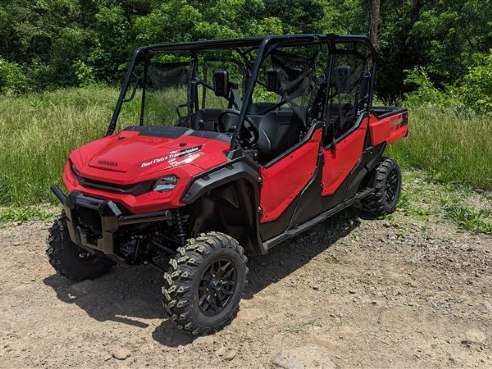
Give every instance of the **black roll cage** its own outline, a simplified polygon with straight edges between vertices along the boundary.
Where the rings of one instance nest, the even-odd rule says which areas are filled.
[[[246,116],[249,103],[252,99],[253,91],[264,59],[280,44],[290,46],[301,46],[315,44],[327,44],[330,55],[329,65],[326,76],[327,85],[329,86],[334,68],[333,56],[336,51],[336,45],[340,43],[361,43],[367,46],[372,58],[371,75],[368,94],[368,111],[372,106],[374,83],[374,74],[376,65],[377,53],[367,36],[363,35],[309,34],[300,34],[296,35],[268,36],[237,39],[229,39],[175,43],[169,43],[157,44],[141,47],[136,50],[131,59],[123,83],[106,135],[110,135],[114,133],[126,94],[130,85],[135,66],[141,57],[147,57],[149,52],[186,51],[192,52],[210,49],[234,49],[247,47],[258,48],[258,53],[242,100],[246,102],[240,110],[239,121],[231,140],[231,150],[238,149],[240,145],[238,136]],[[328,86],[325,97],[329,96]],[[325,110],[327,109],[327,101],[324,102]],[[143,124],[141,114],[140,123]]]

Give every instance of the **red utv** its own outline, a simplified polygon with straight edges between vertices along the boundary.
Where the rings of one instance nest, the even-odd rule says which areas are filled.
[[[55,186],[51,189],[64,206],[64,211],[51,228],[47,253],[51,264],[61,274],[72,280],[93,279],[107,273],[115,263],[152,264],[164,272],[163,300],[170,319],[187,332],[195,334],[207,333],[225,326],[236,314],[246,280],[246,255],[265,254],[270,248],[308,229],[349,206],[358,204],[376,216],[393,212],[400,197],[401,173],[395,160],[382,157],[386,145],[407,135],[408,114],[405,109],[390,107],[372,107],[375,51],[365,36],[291,35],[279,36],[155,45],[139,48],[133,56],[106,136],[74,150],[67,161],[63,176],[68,196]],[[139,121],[126,125],[119,113],[124,109],[138,113]]]

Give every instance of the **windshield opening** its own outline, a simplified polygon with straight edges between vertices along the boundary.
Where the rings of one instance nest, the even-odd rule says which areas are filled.
[[[240,110],[245,87],[248,81],[255,56],[255,50],[250,49],[242,50],[238,48],[234,49],[169,52],[150,52],[143,56],[135,67],[133,73],[133,80],[138,82],[137,88],[133,90],[135,83],[130,85],[127,92],[127,102],[123,105],[129,105],[132,111],[140,110],[139,123],[145,125],[159,125],[170,126],[174,125],[187,126],[196,129],[215,130],[209,119],[199,119],[198,115],[217,113],[226,109],[233,109]],[[228,89],[226,94],[217,94],[214,77],[218,72],[227,73]]]

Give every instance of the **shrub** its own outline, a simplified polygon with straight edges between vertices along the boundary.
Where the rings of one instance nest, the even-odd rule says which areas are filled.
[[[470,68],[465,78],[464,84],[460,90],[465,103],[477,112],[492,112],[492,49],[488,55],[479,59],[481,59],[477,66]]]
[[[413,87],[415,90],[405,95],[405,104],[412,106],[426,106],[432,108],[448,109],[449,107],[463,109],[464,105],[461,100],[461,96],[454,87],[450,87],[448,86],[443,90],[436,88],[430,78],[425,68],[421,67],[417,67],[412,70],[406,70],[407,76],[403,83],[408,86]]]
[[[25,92],[29,90],[29,87],[27,79],[21,66],[16,63],[9,62],[4,60],[0,58],[0,94],[5,94],[10,95]]]

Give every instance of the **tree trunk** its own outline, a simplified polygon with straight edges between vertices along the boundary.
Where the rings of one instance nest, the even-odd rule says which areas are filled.
[[[375,48],[377,48],[378,38],[378,30],[380,14],[380,0],[372,0],[371,13],[370,39],[371,43],[373,44]]]

